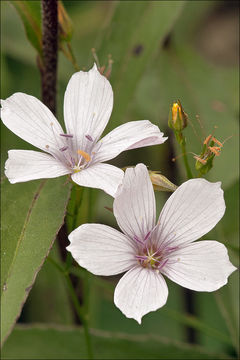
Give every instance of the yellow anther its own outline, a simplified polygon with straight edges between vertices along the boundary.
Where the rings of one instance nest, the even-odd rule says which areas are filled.
[[[91,160],[91,156],[86,152],[82,150],[77,150],[77,153],[80,155],[88,162]]]

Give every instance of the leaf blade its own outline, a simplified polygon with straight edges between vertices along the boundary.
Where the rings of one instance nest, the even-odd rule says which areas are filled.
[[[1,255],[3,264],[1,275],[2,326],[2,342],[7,337],[14,325],[21,311],[23,305],[42,265],[54,241],[58,231],[63,222],[70,190],[70,186],[63,186],[65,178],[56,178],[58,179],[39,181],[12,185],[5,179],[2,185],[3,194],[2,199],[2,240]]]
[[[26,34],[27,37],[29,41],[32,45],[37,51],[41,56],[42,52],[42,40],[41,19],[40,2],[32,1],[16,1],[10,0],[11,3],[15,8],[22,20]]]

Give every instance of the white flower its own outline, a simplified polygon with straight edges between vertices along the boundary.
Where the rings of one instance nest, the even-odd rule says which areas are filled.
[[[117,285],[115,290],[114,299],[115,304],[127,317],[133,318],[141,324],[141,319],[144,315],[161,307],[167,302],[168,288],[162,275],[166,275],[170,279],[184,287],[197,291],[215,291],[227,283],[227,278],[236,268],[230,263],[226,247],[217,241],[194,241],[210,231],[222,217],[225,211],[225,204],[222,191],[219,183],[211,183],[203,179],[193,179],[184,183],[170,196],[162,210],[156,226],[155,199],[153,188],[145,165],[139,164],[134,168],[127,169],[122,183],[119,187],[114,202],[113,210],[118,224],[123,233],[105,225],[97,224],[84,224],[73,231],[69,236],[70,244],[67,248],[80,265],[96,275],[114,275],[126,272]]]
[[[5,165],[6,175],[11,183],[21,182],[43,178],[52,178],[71,173],[72,180],[82,186],[99,188],[113,196],[122,180],[124,174],[121,169],[103,162],[114,158],[123,151],[136,148],[163,143],[167,138],[163,136],[158,127],[146,120],[129,122],[118,127],[99,140],[109,120],[113,105],[113,94],[111,86],[108,80],[102,76],[95,65],[89,72],[77,72],[71,77],[66,90],[64,100],[64,117],[67,134],[65,134],[61,126],[48,108],[35,97],[21,93],[16,93],[5,100],[1,100],[1,117],[4,124],[13,132],[24,140],[48,153],[24,150],[12,150],[8,152],[9,157]]]

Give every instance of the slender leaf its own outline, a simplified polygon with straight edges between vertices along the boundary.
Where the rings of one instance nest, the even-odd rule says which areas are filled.
[[[228,345],[232,345],[231,338],[220,331],[219,330],[209,326],[209,325],[205,323],[201,320],[194,316],[183,313],[178,312],[168,308],[165,308],[165,314],[170,317],[174,319],[176,321],[191,327],[201,332],[210,337],[212,337]]]
[[[2,185],[2,241],[1,252],[2,264],[1,279],[2,329],[2,342],[12,329],[16,320],[19,316],[23,305],[48,252],[51,247],[59,229],[63,222],[67,203],[69,196],[69,185],[65,185],[66,178],[58,178],[53,180],[33,181],[34,182],[16,184],[12,185],[5,179]]]
[[[23,22],[23,23],[28,40],[41,56],[42,52],[42,42],[41,19],[41,2],[39,1],[26,1],[21,0],[23,1],[10,1],[14,7],[15,7]]]
[[[162,337],[145,335],[132,335],[120,333],[112,333],[104,331],[91,330],[95,359],[193,359],[232,359],[228,355],[208,352],[203,348],[199,346],[192,346],[185,343],[178,342],[171,339]],[[23,327],[17,326],[7,341],[3,349],[2,359],[87,359],[84,336],[81,328],[59,327],[55,327],[47,328],[43,326],[36,325],[35,327]]]

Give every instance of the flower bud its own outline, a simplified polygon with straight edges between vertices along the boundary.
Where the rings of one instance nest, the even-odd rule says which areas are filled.
[[[196,156],[193,157],[197,160],[196,161],[195,166],[196,170],[200,172],[201,175],[205,175],[206,174],[210,171],[213,166],[213,160],[215,155],[213,154],[211,155],[206,157],[206,159]]]
[[[215,156],[219,156],[221,152],[221,149],[223,145],[222,143],[210,134],[204,141],[203,144],[202,151],[200,155],[195,155],[194,157],[196,160],[195,166],[196,170],[200,172],[201,175],[204,175],[208,173],[213,166],[213,160]],[[218,146],[214,145],[217,144]]]
[[[152,183],[155,190],[160,191],[174,192],[177,188],[177,186],[168,180],[165,176],[161,175],[158,171],[153,171],[149,170],[149,175]]]
[[[187,119],[188,119],[187,115],[184,111],[180,101],[178,100],[177,102],[173,103],[172,108],[171,106],[169,116],[168,123],[169,127],[179,132],[184,129],[187,125]]]

